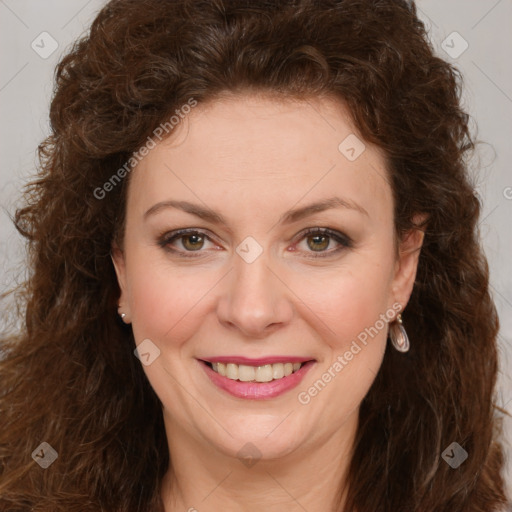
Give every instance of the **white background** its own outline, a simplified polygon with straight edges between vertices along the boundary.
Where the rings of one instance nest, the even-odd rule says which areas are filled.
[[[492,291],[500,314],[501,326],[500,340],[501,369],[498,392],[498,403],[512,412],[512,268],[509,264],[512,252],[512,149],[512,65],[511,52],[512,0],[419,0],[417,4],[422,18],[430,29],[432,43],[441,57],[457,65],[465,77],[465,106],[478,127],[479,159],[474,165],[478,176],[479,190],[484,206],[480,227],[491,270]],[[72,42],[86,31],[95,14],[104,4],[104,0],[0,0],[0,149],[1,153],[0,182],[0,292],[5,290],[25,275],[22,257],[22,244],[9,219],[23,186],[35,169],[37,144],[48,134],[48,110],[53,84],[53,74],[56,63]],[[49,33],[59,47],[49,57],[43,58],[30,46],[34,40],[40,53],[50,50],[52,41],[48,36],[39,36],[43,32]],[[508,457],[512,458],[512,419],[505,419]],[[509,462],[508,483],[512,494],[512,462]]]

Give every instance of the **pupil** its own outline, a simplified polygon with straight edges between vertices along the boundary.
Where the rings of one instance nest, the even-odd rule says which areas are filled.
[[[192,250],[197,250],[201,248],[203,243],[201,235],[194,234],[196,235],[189,235],[183,238],[184,246]],[[329,243],[329,237],[324,235],[316,235],[308,237],[308,239],[313,241],[313,245],[317,245],[313,248],[310,244],[310,248],[315,251],[319,251],[323,250],[327,248]]]
[[[315,240],[314,244],[319,244],[317,243],[322,243],[317,241],[322,238],[324,242],[320,248],[315,248],[310,246],[310,248],[314,250],[315,251],[322,250],[326,248],[327,248],[329,241],[329,237],[324,235],[315,235],[308,238]]]
[[[196,234],[194,235],[189,235],[183,238],[185,247],[193,250],[197,250],[201,248],[202,244],[202,236]],[[198,244],[199,242],[200,246],[199,247],[194,244]],[[189,241],[191,240],[193,241],[190,245]]]

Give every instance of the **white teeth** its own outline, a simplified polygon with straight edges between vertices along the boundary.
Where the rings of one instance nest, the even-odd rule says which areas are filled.
[[[284,377],[284,367],[283,363],[279,363],[272,365],[273,369],[273,378],[275,379],[279,379],[283,377]]]
[[[233,380],[238,380],[238,373],[239,375],[238,369],[238,365],[232,363],[228,363],[226,366],[226,377],[227,377]]]
[[[272,366],[273,365],[270,364],[266,365],[257,367],[256,372],[256,376],[255,380],[258,382],[268,382],[272,380],[273,380],[273,371]]]
[[[242,381],[247,382],[255,380],[256,376],[256,370],[254,367],[243,365],[239,365],[238,370],[239,376],[239,380]]]
[[[233,363],[220,363],[212,362],[212,369],[221,375],[233,380],[239,380],[245,382],[249,382],[253,381],[260,382],[268,382],[288,376],[300,369],[302,365],[301,363],[278,363],[259,366],[238,365]]]

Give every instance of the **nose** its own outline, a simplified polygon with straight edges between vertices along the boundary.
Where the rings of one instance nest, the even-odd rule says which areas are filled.
[[[289,324],[293,316],[292,293],[280,277],[278,272],[271,270],[268,260],[263,252],[253,263],[248,263],[236,254],[234,257],[233,270],[224,284],[225,287],[218,303],[217,312],[218,319],[223,326],[232,330],[237,330],[247,338],[263,338],[275,331]]]

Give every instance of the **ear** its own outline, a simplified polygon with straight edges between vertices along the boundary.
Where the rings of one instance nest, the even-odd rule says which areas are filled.
[[[129,324],[131,315],[127,298],[126,261],[125,263],[125,257],[123,252],[116,243],[112,243],[111,256],[120,289],[119,308],[119,314],[124,313],[126,316],[122,319]]]
[[[414,224],[419,227],[412,229],[405,234],[399,244],[399,252],[395,268],[395,272],[392,283],[392,292],[395,303],[401,304],[401,311],[405,309],[413,289],[416,276],[419,258],[424,238],[424,235],[426,215],[416,215],[413,220]]]

